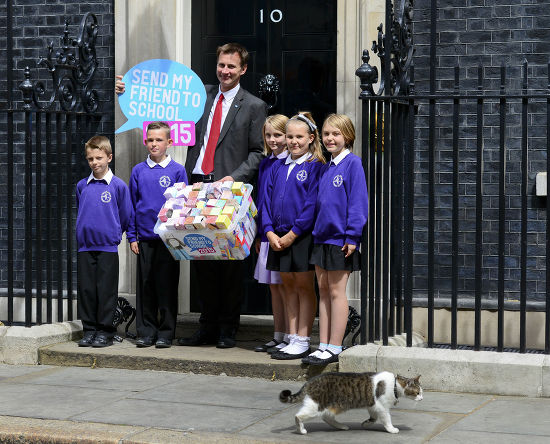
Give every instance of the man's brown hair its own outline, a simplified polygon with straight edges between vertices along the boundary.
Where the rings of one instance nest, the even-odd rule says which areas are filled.
[[[227,43],[217,48],[217,58],[219,58],[220,54],[231,54],[236,53],[239,55],[241,62],[241,68],[248,64],[249,54],[245,47],[237,43]]]
[[[112,155],[112,148],[109,139],[105,136],[97,135],[92,137],[85,143],[85,148],[86,154],[88,149],[98,149],[104,152],[108,156]]]

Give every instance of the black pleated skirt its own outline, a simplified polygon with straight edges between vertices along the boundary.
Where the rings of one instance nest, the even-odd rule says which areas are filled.
[[[314,270],[314,266],[309,262],[313,248],[313,239],[311,233],[309,233],[298,237],[290,247],[281,251],[275,251],[270,248],[269,249],[266,266],[267,269],[272,271],[287,272],[304,272]],[[275,233],[281,237],[287,233]]]
[[[361,269],[361,258],[359,250],[357,248],[352,255],[346,258],[345,255],[340,246],[329,244],[314,244],[310,260],[310,264],[316,265],[326,270],[331,271],[343,270],[353,272]]]

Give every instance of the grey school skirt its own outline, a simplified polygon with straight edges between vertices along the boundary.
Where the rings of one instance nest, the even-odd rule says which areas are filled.
[[[270,246],[267,259],[266,268],[271,271],[288,272],[304,272],[314,270],[314,266],[309,262],[313,247],[313,239],[311,233],[308,233],[297,238],[290,247],[280,251],[274,251]],[[281,237],[287,233],[275,233]]]
[[[361,269],[361,258],[359,249],[356,249],[352,255],[346,258],[345,255],[340,246],[329,244],[314,244],[313,250],[310,261],[310,264],[316,265],[326,270],[331,271],[343,270],[353,272]]]

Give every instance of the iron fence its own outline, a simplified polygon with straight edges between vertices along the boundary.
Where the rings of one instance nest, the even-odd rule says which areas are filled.
[[[534,329],[544,330],[544,354],[550,352],[550,236],[546,236],[550,222],[550,199],[535,196],[532,187],[535,171],[550,169],[550,63],[547,67],[547,89],[533,88],[527,61],[520,67],[500,66],[497,76],[486,77],[484,66],[475,67],[476,79],[466,78],[473,71],[457,66],[453,68],[454,80],[448,90],[436,89],[436,2],[432,0],[428,89],[420,92],[415,91],[412,36],[412,1],[387,2],[385,26],[381,25],[372,49],[380,58],[381,72],[370,64],[370,51],[363,52],[363,63],[356,73],[361,78],[362,124],[362,154],[369,192],[369,219],[363,238],[362,277],[361,290],[361,343],[379,341],[386,346],[392,336],[406,333],[407,346],[413,345],[413,308],[424,310],[427,321],[426,340],[428,347],[447,346],[454,349],[470,345],[475,351],[491,347],[498,351],[510,350],[506,343],[505,313],[519,312],[518,352],[530,352],[527,342],[527,313],[542,312],[544,321]],[[473,344],[461,343],[458,318],[462,310],[473,311]],[[435,338],[440,333],[433,316],[440,307],[449,312],[449,341],[441,345]],[[485,342],[482,313],[496,312],[496,344]],[[519,73],[520,89],[515,91],[506,75]]]
[[[75,215],[74,188],[77,181],[86,175],[87,168],[83,149],[85,141],[96,132],[102,115],[98,110],[99,103],[97,92],[90,87],[97,65],[95,42],[97,35],[97,18],[89,12],[82,18],[77,39],[70,38],[67,22],[59,50],[54,53],[53,43],[48,44],[47,57],[38,60],[38,66],[47,69],[48,79],[31,82],[30,68],[25,69],[24,80],[19,85],[23,98],[22,104],[14,100],[12,91],[14,82],[13,74],[12,39],[13,30],[11,2],[7,2],[6,26],[7,32],[7,107],[0,112],[6,127],[5,153],[6,193],[2,203],[2,211],[6,216],[1,239],[6,266],[1,279],[3,291],[0,300],[0,319],[7,325],[31,325],[76,319],[73,307],[76,296],[76,260],[73,228]]]

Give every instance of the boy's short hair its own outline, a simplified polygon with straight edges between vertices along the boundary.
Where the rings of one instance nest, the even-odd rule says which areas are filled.
[[[236,53],[239,55],[241,62],[241,68],[248,65],[249,54],[245,47],[237,43],[227,43],[217,48],[217,58],[219,58],[220,54],[231,54]]]
[[[147,127],[146,131],[146,135],[149,131],[150,130],[152,130],[165,129],[168,140],[170,137],[170,131],[171,133],[170,127],[166,122],[160,121],[154,121],[156,122],[151,122]]]
[[[89,149],[98,149],[104,152],[108,156],[112,155],[112,148],[109,139],[105,136],[97,135],[92,137],[86,142],[85,147],[85,153]]]

